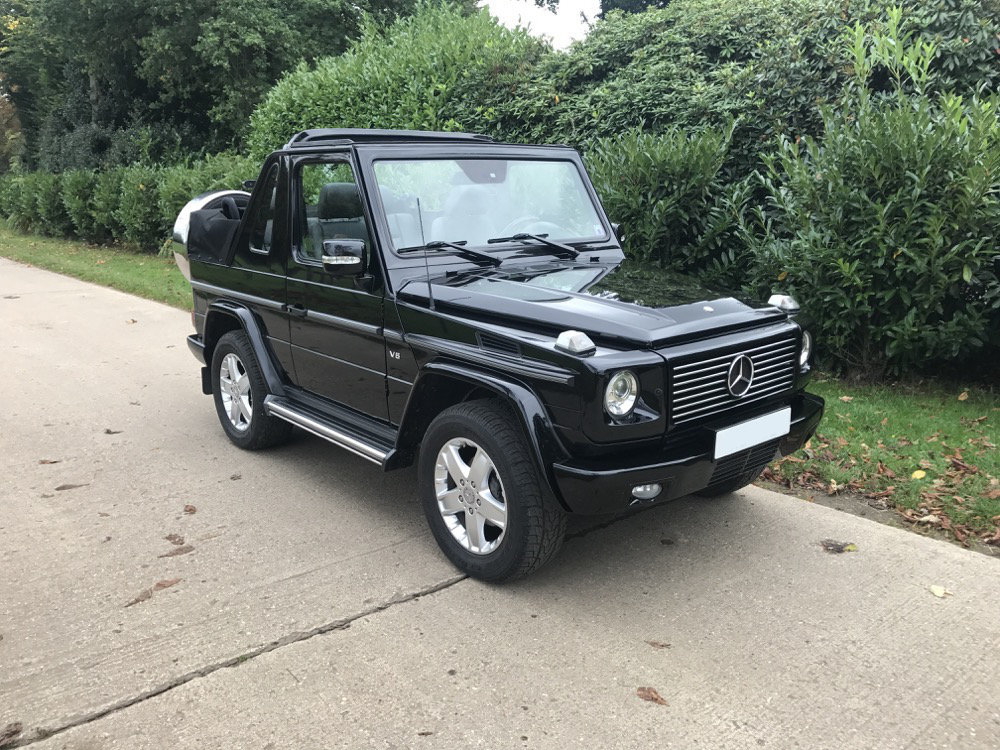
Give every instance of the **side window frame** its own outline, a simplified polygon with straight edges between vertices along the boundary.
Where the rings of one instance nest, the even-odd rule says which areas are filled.
[[[371,220],[365,208],[364,194],[359,177],[359,171],[347,151],[307,157],[295,161],[290,171],[290,181],[292,188],[291,198],[293,209],[290,213],[293,221],[291,249],[293,261],[304,266],[322,268],[322,262],[306,255],[304,251],[305,229],[308,225],[308,218],[305,214],[306,204],[302,186],[302,174],[305,167],[319,165],[344,165],[349,168],[360,197],[366,225],[371,239]],[[367,256],[367,264],[370,268],[376,255],[372,240],[370,239],[366,248]]]
[[[252,253],[263,256],[270,256],[274,243],[275,229],[277,222],[277,207],[280,178],[279,163],[274,163],[269,168],[262,182],[264,189],[260,195],[255,214],[251,217],[253,222],[248,224],[247,249]],[[261,218],[264,218],[264,227],[261,237],[261,247],[254,246]],[[271,223],[272,228],[270,244],[265,244],[264,239],[266,235],[266,226],[268,219]],[[270,191],[271,195],[270,206],[265,203],[267,199],[268,185],[273,179],[273,187]]]

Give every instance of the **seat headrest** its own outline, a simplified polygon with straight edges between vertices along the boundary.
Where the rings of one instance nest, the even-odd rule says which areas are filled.
[[[446,199],[444,210],[445,215],[481,215],[490,212],[491,198],[489,191],[481,185],[464,185],[453,188]]]
[[[354,183],[328,183],[322,187],[317,208],[317,219],[352,219],[362,217],[363,213],[360,197],[357,187]]]

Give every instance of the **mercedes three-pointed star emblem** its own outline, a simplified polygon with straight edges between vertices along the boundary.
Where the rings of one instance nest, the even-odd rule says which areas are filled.
[[[741,354],[734,358],[729,367],[727,374],[727,386],[731,395],[737,398],[741,398],[749,392],[753,382],[755,371],[754,363],[750,357],[744,354]]]

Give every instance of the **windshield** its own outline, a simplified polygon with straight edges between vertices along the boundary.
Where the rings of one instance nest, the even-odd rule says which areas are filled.
[[[469,246],[487,246],[489,239],[521,234],[546,235],[548,239],[566,242],[585,242],[605,238],[606,231],[578,170],[573,162],[503,159],[381,160],[375,163],[374,170],[394,247],[398,249],[423,246],[432,241],[467,242]]]

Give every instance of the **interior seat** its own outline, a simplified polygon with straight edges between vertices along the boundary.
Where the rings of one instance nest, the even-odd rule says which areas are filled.
[[[465,240],[471,245],[482,245],[495,234],[496,229],[490,217],[492,200],[489,191],[481,185],[460,185],[453,188],[445,202],[443,215],[433,221],[430,239],[455,242]]]
[[[355,183],[328,183],[321,188],[315,218],[307,219],[311,247],[306,247],[306,255],[318,261],[323,255],[323,241],[334,239],[358,239],[365,242],[366,247],[370,247],[370,236],[364,217],[359,191]]]

